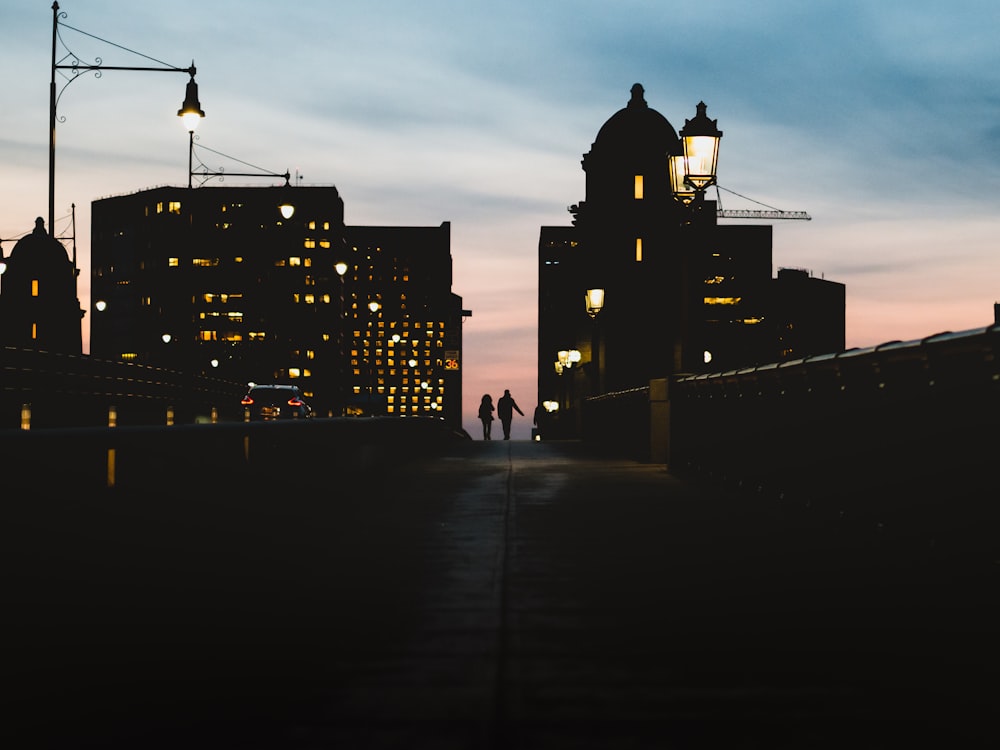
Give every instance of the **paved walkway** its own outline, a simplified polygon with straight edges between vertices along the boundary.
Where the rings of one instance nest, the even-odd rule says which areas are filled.
[[[357,467],[371,477],[326,476],[321,469],[291,474],[279,487],[259,487],[261,497],[211,495],[124,497],[95,509],[79,498],[57,500],[20,515],[10,546],[14,584],[8,591],[13,631],[5,639],[7,682],[16,690],[7,727],[32,738],[6,747],[209,748],[410,748],[512,750],[579,748],[793,748],[996,747],[997,688],[997,562],[951,547],[812,518],[809,510],[704,483],[679,480],[660,466],[594,457],[574,442],[458,441],[438,458],[395,467]]]

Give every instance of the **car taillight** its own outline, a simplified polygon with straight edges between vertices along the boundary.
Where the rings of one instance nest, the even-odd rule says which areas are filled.
[[[300,398],[296,397],[293,397],[287,401],[288,405],[295,407],[302,406],[304,402]]]
[[[252,398],[248,396],[244,396],[241,400],[241,405],[248,406],[253,404],[254,402]]]

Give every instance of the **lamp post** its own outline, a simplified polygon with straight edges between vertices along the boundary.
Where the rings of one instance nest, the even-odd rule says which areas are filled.
[[[368,416],[374,416],[374,393],[376,376],[375,359],[376,349],[374,328],[372,324],[375,316],[381,306],[377,301],[372,300],[368,304],[368,308],[370,313],[368,321],[368,334],[366,343],[369,353],[368,359],[369,371]]]
[[[288,192],[291,188],[290,181],[291,174],[287,169],[285,173],[271,172],[205,146],[199,147],[223,157],[240,163],[259,171],[256,172],[227,172],[223,169],[215,170],[210,170],[198,159],[202,170],[195,170],[193,166],[194,156],[194,127],[190,125],[189,156],[189,171],[188,188],[193,187],[193,176],[203,177],[202,184],[213,178],[223,180],[227,176],[278,178],[284,179],[281,202],[277,206],[284,219],[291,219],[295,210]],[[193,122],[197,123],[196,117]]]
[[[346,392],[345,383],[346,369],[345,364],[346,358],[345,341],[346,337],[345,332],[346,324],[344,307],[345,303],[344,291],[345,283],[344,277],[348,269],[348,264],[342,261],[337,261],[334,266],[340,282],[338,306],[337,347],[337,377],[336,390],[338,402],[339,415],[344,417],[346,406]]]
[[[601,354],[601,339],[597,317],[604,307],[605,295],[605,288],[591,288],[586,290],[586,311],[589,317],[594,321],[592,333],[592,354],[591,358],[594,370],[592,378],[594,391],[594,396],[603,393],[603,358]]]
[[[702,101],[697,105],[695,117],[687,120],[679,132],[682,154],[669,156],[671,188],[674,198],[682,207],[682,223],[691,233],[687,242],[682,243],[677,258],[680,267],[675,275],[679,283],[675,339],[673,345],[673,371],[692,371],[702,368],[705,364],[696,360],[692,352],[704,350],[692,341],[696,330],[695,324],[700,318],[692,285],[699,282],[695,277],[705,240],[704,233],[716,224],[716,210],[706,210],[704,195],[708,188],[716,184],[718,155],[722,133],[717,126],[717,121],[708,117],[706,104]]]
[[[98,77],[106,70],[165,72],[175,72],[190,74],[186,98],[178,114],[182,116],[189,115],[205,117],[199,106],[193,107],[198,112],[193,112],[189,106],[192,101],[197,106],[197,85],[194,79],[197,71],[193,61],[190,67],[176,67],[164,65],[157,67],[107,66],[102,64],[99,57],[95,64],[83,64],[79,57],[67,49],[67,54],[57,60],[57,44],[61,39],[59,32],[61,18],[66,18],[66,13],[60,13],[58,1],[52,5],[53,16],[49,116],[48,231],[54,237],[55,171],[55,154],[57,111],[58,100],[68,85],[85,73],[93,72]],[[56,77],[57,71],[72,71],[62,89],[57,89]],[[62,25],[75,31],[81,31],[65,24]],[[126,48],[121,48],[134,54],[140,54]]]

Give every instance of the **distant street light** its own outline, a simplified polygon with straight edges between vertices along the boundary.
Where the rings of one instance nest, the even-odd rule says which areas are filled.
[[[593,318],[603,309],[604,304],[605,290],[602,288],[591,288],[586,291],[586,310],[588,315]]]

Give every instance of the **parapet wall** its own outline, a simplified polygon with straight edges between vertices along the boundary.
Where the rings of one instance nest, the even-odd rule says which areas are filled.
[[[1000,326],[955,333],[944,333],[914,341],[885,343],[879,346],[730,372],[682,377],[669,382],[669,446],[665,458],[672,472],[690,471],[732,480],[761,491],[783,495],[854,492],[861,488],[893,488],[926,481],[960,480],[967,487],[975,477],[989,483],[1000,445],[997,435],[1000,412]]]

